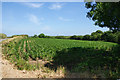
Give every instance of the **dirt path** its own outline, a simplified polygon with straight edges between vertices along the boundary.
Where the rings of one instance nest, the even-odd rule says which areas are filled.
[[[5,59],[3,53],[2,55],[1,43],[0,45],[0,79],[3,78],[57,78],[64,77],[64,75],[60,74],[58,70],[58,72],[50,71],[52,72],[47,71],[47,68],[44,67],[39,69],[40,70],[32,71],[18,70],[17,70],[15,66],[14,68],[14,65],[10,63],[11,62]],[[41,61],[41,64],[45,62]]]

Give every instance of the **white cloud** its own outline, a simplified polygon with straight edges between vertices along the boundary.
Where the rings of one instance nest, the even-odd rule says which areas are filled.
[[[30,15],[29,16],[29,20],[34,23],[38,25],[41,24],[39,21],[38,17],[32,14]]]
[[[28,2],[30,3],[23,3],[26,5],[30,7],[37,8],[41,7],[45,4],[43,3],[32,3]]]
[[[53,4],[49,7],[49,9],[56,10],[61,9],[63,6],[63,4],[57,3]]]
[[[57,18],[62,21],[74,21],[72,19],[68,19],[61,17]]]

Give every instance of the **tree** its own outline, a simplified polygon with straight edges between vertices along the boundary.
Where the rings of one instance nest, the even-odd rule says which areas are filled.
[[[51,36],[44,36],[47,38],[51,38]]]
[[[74,35],[69,38],[71,39],[76,39],[76,37],[78,36]]]
[[[94,22],[95,20],[95,25],[97,25],[101,27],[107,27],[111,30],[115,32],[118,31],[120,31],[120,2],[98,2],[94,3],[90,2],[87,2],[85,6],[88,10],[89,9],[91,10],[87,13],[87,17],[93,20]]]
[[[0,39],[8,38],[7,37],[7,35],[2,33],[0,33]]]
[[[66,39],[66,37],[64,36],[55,36],[55,38],[60,39]]]
[[[119,32],[118,38],[118,42],[120,45],[120,34]]]
[[[96,33],[98,34],[102,34],[104,33],[100,30],[97,30]]]
[[[92,37],[89,39],[94,40],[96,41],[97,39],[98,41],[97,36],[96,34],[95,34],[90,36]]]
[[[102,36],[101,35],[102,40],[106,41],[110,41],[111,37],[110,39],[110,35],[113,33],[111,31],[108,31],[104,32]]]
[[[35,35],[32,37],[36,38],[39,36]]]
[[[83,36],[77,36],[77,40],[82,40],[83,38]]]
[[[84,37],[83,35],[83,40],[90,40],[91,35],[90,37],[90,35],[85,35]]]
[[[37,37],[41,38],[45,38],[45,35],[42,33]]]
[[[116,32],[115,34],[117,39],[116,40],[120,45],[120,32]]]
[[[104,33],[100,30],[96,30],[98,31],[91,33],[91,40],[101,40],[101,35]]]

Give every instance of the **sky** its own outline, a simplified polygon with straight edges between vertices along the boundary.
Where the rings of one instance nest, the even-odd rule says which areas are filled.
[[[97,30],[107,31],[109,29],[107,28],[103,28],[96,26],[95,26],[93,21],[86,17],[86,15],[88,11],[85,7],[85,3],[83,2],[3,2],[2,5],[2,33],[4,33],[8,35],[8,36],[24,34],[29,34],[27,35],[32,36],[36,34],[39,35],[40,33],[44,33],[45,35],[54,36],[58,36],[62,35],[66,36],[77,35],[82,35],[91,34],[91,33],[96,31]]]

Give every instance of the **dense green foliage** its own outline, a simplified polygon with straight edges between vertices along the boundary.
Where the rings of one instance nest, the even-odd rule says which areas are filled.
[[[37,36],[36,33],[33,37],[32,35],[32,38],[39,38],[37,37],[42,38],[51,38],[51,36],[48,36],[42,33]]]
[[[67,40],[61,39],[37,38],[26,38],[28,39],[23,39],[19,41],[13,41],[8,44],[4,45],[3,44],[4,48],[3,53],[8,57],[6,58],[10,58],[12,62],[14,62],[18,68],[19,69],[26,69],[30,70],[31,69],[35,69],[34,66],[28,64],[27,62],[29,59],[30,58],[34,60],[36,60],[37,56],[40,59],[51,61],[52,65],[52,68],[49,64],[49,66],[46,64],[45,66],[50,68],[51,69],[56,69],[56,67],[61,66],[61,65],[65,67],[66,67],[66,69],[71,71],[74,72],[86,71],[87,70],[93,73],[95,73],[99,68],[105,74],[110,77],[119,77],[120,71],[119,67],[120,63],[120,56],[119,52],[120,52],[119,48],[120,48],[116,43],[105,42],[97,41],[91,41]]]
[[[36,68],[36,66],[32,65],[31,66],[28,62],[29,55],[25,53],[27,52],[24,51],[24,39],[18,38],[14,40],[9,42],[10,43],[5,43],[1,46],[5,49],[3,49],[3,53],[7,59],[9,59],[13,64],[14,62],[15,66],[17,66],[18,69],[23,70],[23,69],[30,70],[35,70]]]
[[[70,37],[68,36],[55,36],[55,38],[60,39],[68,39]]]
[[[71,38],[69,39],[81,40],[83,39],[83,36],[78,36],[74,35],[69,37]]]
[[[45,38],[45,36],[42,32],[40,35],[37,36],[40,38]]]
[[[120,43],[119,38],[120,31],[117,32],[109,31],[102,32],[101,30],[97,30],[96,32],[92,32],[91,35],[85,35],[83,36],[79,35],[67,36],[47,36],[43,34],[43,33],[37,36],[38,35],[34,35],[33,38],[39,38],[37,37],[42,38],[50,38],[63,39],[69,39],[82,40],[96,41],[102,41],[111,42]]]
[[[90,35],[85,35],[85,37],[84,35],[82,39],[85,40],[90,40]]]
[[[118,35],[118,42],[120,45],[120,32]]]
[[[7,37],[7,35],[2,33],[0,33],[0,39],[8,38]]]
[[[84,40],[97,41],[102,41],[111,42],[120,43],[119,38],[120,32],[114,32],[114,33],[111,31],[101,32],[103,31],[98,30],[95,32],[91,33],[91,35],[78,36],[76,35],[70,37],[70,39],[80,40]]]
[[[39,36],[35,35],[34,34],[33,38],[37,38]]]
[[[89,13],[88,11],[87,16],[88,18],[92,18],[93,21],[95,21],[95,25],[97,25],[101,27],[107,27],[111,30],[116,31],[114,32],[119,31],[120,31],[120,2],[97,2],[95,3],[89,2],[86,3],[86,8],[89,9]]]

